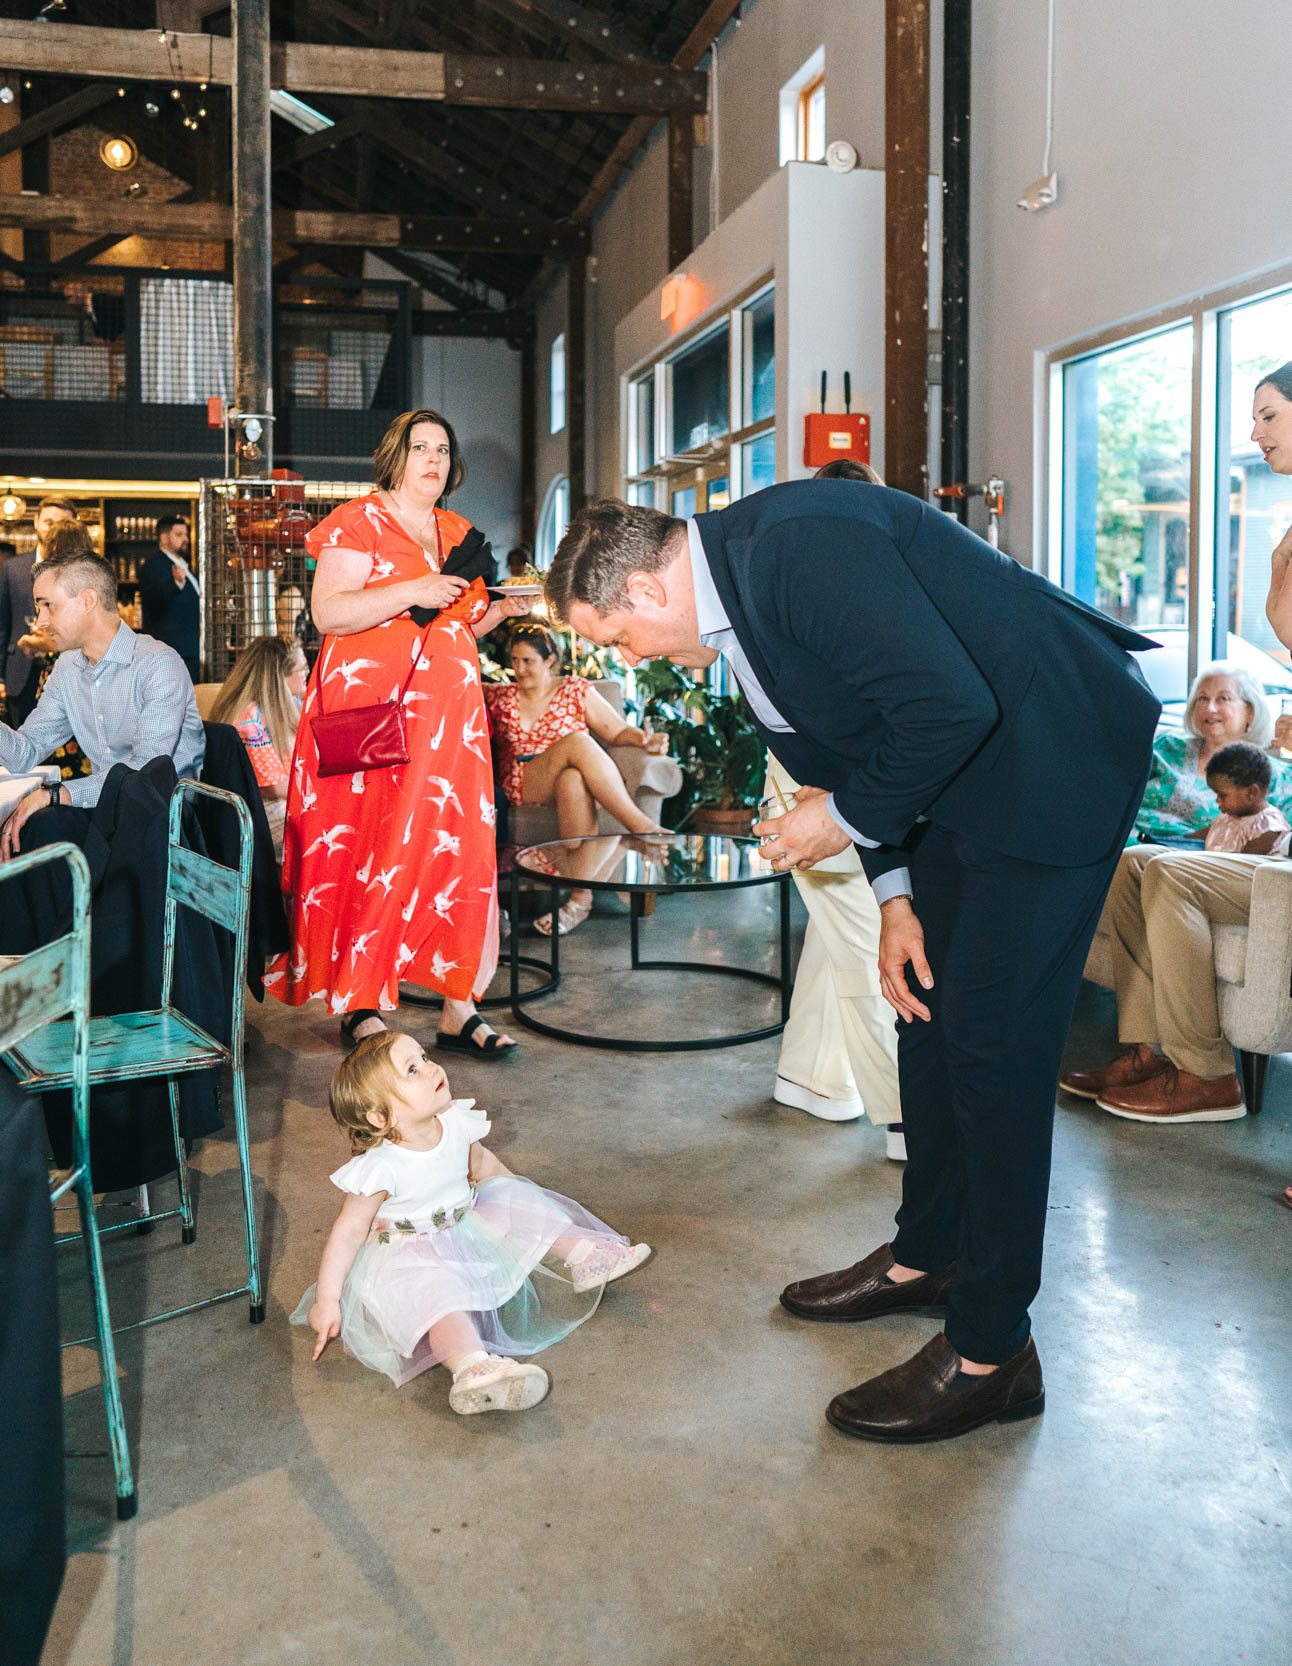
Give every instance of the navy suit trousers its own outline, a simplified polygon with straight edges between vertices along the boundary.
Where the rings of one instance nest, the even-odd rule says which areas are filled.
[[[908,966],[907,981],[931,1009],[931,1022],[899,1023],[899,1076],[908,1158],[892,1253],[899,1264],[930,1271],[959,1263],[945,1324],[947,1338],[962,1356],[981,1363],[1002,1363],[1023,1348],[1030,1332],[1028,1309],[1040,1286],[1057,1078],[1082,971],[1120,850],[1090,867],[1051,867],[1010,857],[930,825],[911,856],[913,904],[923,928],[934,989],[920,992]]]

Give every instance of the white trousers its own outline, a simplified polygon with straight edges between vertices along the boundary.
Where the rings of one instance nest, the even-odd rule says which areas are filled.
[[[886,1124],[901,1121],[895,1013],[881,995],[877,963],[880,923],[879,908],[853,845],[810,870],[792,874],[810,917],[794,986],[790,1015],[783,1034],[778,1072],[781,1077],[828,1099],[861,1098],[871,1123]],[[798,784],[769,752],[766,794],[774,798],[777,790],[787,797]]]

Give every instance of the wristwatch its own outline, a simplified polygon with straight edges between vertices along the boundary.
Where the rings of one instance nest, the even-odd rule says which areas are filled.
[[[47,783],[46,787],[49,797],[50,807],[61,805],[61,792],[62,788],[61,783]]]

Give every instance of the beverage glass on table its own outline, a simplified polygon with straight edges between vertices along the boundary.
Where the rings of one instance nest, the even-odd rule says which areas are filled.
[[[1283,759],[1292,759],[1292,732],[1292,695],[1284,695],[1280,702],[1281,715],[1279,723],[1282,733],[1279,737],[1278,752]]]

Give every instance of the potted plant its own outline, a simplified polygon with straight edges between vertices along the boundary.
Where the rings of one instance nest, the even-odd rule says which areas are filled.
[[[642,719],[669,736],[670,749],[683,770],[683,789],[665,805],[665,822],[676,829],[718,834],[748,835],[765,776],[765,748],[739,690],[722,696],[667,661],[657,660],[640,667],[635,674],[635,695]]]

